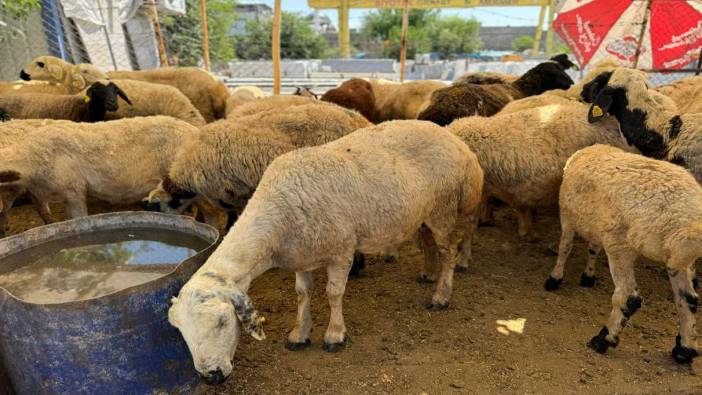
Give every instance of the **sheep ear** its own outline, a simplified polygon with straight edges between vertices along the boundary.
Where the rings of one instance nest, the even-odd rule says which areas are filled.
[[[64,74],[63,68],[59,65],[54,64],[50,64],[49,66],[48,64],[48,70],[51,76],[55,79],[60,81],[63,77],[63,72]]]
[[[259,314],[249,296],[234,286],[235,289],[231,293],[230,298],[237,316],[242,325],[243,329],[255,339],[260,341],[265,339],[266,337],[262,324],[265,322],[265,318]]]
[[[612,104],[613,100],[612,95],[607,92],[603,91],[596,97],[588,112],[588,122],[593,123],[601,120],[604,116],[609,110]]]
[[[79,74],[78,73],[74,73],[71,77],[72,81],[72,87],[79,91],[85,89],[87,84],[86,83],[85,79]]]
[[[117,95],[130,105],[132,105],[132,104],[126,93],[120,88],[115,84],[111,81],[108,85],[108,86],[113,87]]]

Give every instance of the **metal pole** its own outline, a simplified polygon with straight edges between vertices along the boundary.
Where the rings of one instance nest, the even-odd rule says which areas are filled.
[[[272,30],[272,54],[273,72],[274,82],[273,91],[274,95],[280,95],[281,91],[281,73],[280,69],[281,65],[280,52],[280,36],[281,14],[281,0],[275,0],[274,11],[274,16]]]
[[[549,0],[549,10],[547,22],[546,48],[546,53],[549,57],[553,52],[553,39],[554,35],[553,26],[552,27],[555,14],[555,0]]]
[[[338,37],[340,52],[340,56],[343,58],[350,58],[350,41],[349,18],[349,0],[340,0],[338,11],[338,20],[339,30]]]
[[[200,0],[201,27],[202,29],[202,41],[204,61],[204,66],[205,70],[210,71],[210,63],[209,40],[207,18],[206,0]]]
[[[633,64],[633,68],[636,69],[638,65],[639,59],[641,52],[641,47],[643,42],[645,31],[647,26],[650,13],[651,4],[651,0],[647,0],[646,9],[644,14],[644,18],[642,22],[642,25],[637,44],[635,55],[635,59]]]
[[[696,68],[695,76],[696,74],[696,76],[700,74],[702,66],[702,48],[701,46],[699,56]]]
[[[539,19],[536,34],[535,32],[534,42],[532,50],[532,56],[534,57],[538,56],[541,41],[543,30],[543,26],[546,8],[549,0],[541,0],[541,6],[539,15]]]
[[[162,67],[168,67],[169,65],[165,46],[159,21],[158,14],[155,1],[151,1],[149,9],[150,18],[153,25],[156,38],[157,39],[159,56]]]
[[[407,49],[407,38],[408,26],[409,4],[409,0],[403,0],[402,19],[401,43],[400,62],[400,82],[404,82],[405,74],[405,69]]]

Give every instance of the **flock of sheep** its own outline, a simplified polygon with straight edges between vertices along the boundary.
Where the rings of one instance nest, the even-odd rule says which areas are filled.
[[[696,77],[653,89],[644,73],[609,63],[598,64],[576,85],[564,71],[574,65],[561,54],[519,76],[490,73],[468,74],[449,85],[434,81],[414,81],[402,84],[381,80],[350,79],[319,98],[303,88],[298,95],[267,97],[256,87],[241,87],[231,94],[221,82],[200,69],[188,68],[105,73],[89,64],[74,65],[49,56],[33,59],[19,74],[26,82],[0,83],[0,179],[0,226],[4,227],[14,200],[26,194],[46,223],[53,221],[48,202],[64,203],[70,218],[88,215],[87,196],[122,205],[141,202],[145,208],[180,214],[193,207],[207,223],[217,226],[226,212],[228,232],[214,253],[172,301],[168,319],[183,335],[199,373],[207,383],[221,383],[230,373],[241,329],[258,340],[264,339],[263,320],[246,292],[254,279],[273,267],[295,271],[299,314],[285,346],[294,351],[310,346],[312,271],[325,268],[331,315],[324,339],[324,350],[337,351],[348,340],[341,304],[349,272],[361,270],[364,253],[397,257],[399,245],[414,239],[424,252],[425,262],[420,280],[437,283],[428,309],[446,309],[453,290],[453,274],[472,264],[471,239],[479,224],[493,222],[491,206],[500,201],[517,211],[519,235],[533,240],[532,215],[538,209],[559,207],[562,231],[557,262],[544,287],[552,292],[560,287],[575,233],[589,241],[589,261],[580,281],[583,286],[594,285],[596,256],[604,248],[615,287],[609,321],[587,345],[601,353],[618,344],[619,334],[642,303],[632,269],[638,256],[666,264],[680,318],[680,329],[672,355],[678,363],[688,363],[698,355],[694,316],[699,303],[694,284],[695,260],[702,256],[702,78]]]

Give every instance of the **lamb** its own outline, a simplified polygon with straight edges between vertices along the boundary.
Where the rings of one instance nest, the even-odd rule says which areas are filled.
[[[268,167],[258,187],[239,220],[207,261],[183,287],[169,310],[169,322],[180,330],[192,354],[195,367],[207,383],[222,383],[232,371],[231,361],[239,340],[239,324],[257,340],[264,339],[263,320],[246,292],[253,280],[271,268],[277,267],[295,271],[298,300],[298,315],[295,327],[289,334],[286,347],[292,351],[309,347],[312,322],[310,300],[313,283],[312,270],[325,267],[328,277],[327,290],[331,311],[329,325],[324,336],[324,350],[332,352],[343,347],[347,339],[342,310],[342,300],[354,251],[380,253],[409,239],[418,231],[422,235],[425,255],[430,266],[440,265],[440,279],[428,309],[446,308],[452,289],[453,257],[457,242],[451,235],[463,216],[472,216],[480,200],[482,173],[475,157],[467,146],[446,130],[426,122],[410,121],[395,121],[363,129],[323,146],[300,149],[280,156]]]
[[[62,95],[34,93],[7,95],[0,95],[0,107],[4,109],[10,118],[15,119],[61,119],[79,122],[96,122],[105,120],[107,111],[118,111],[118,96],[131,105],[130,100],[124,92],[113,83],[104,84],[100,82],[95,82],[85,92],[74,95]]]
[[[343,107],[357,111],[363,115],[367,119],[372,122],[377,122],[375,111],[375,98],[372,86],[368,81],[362,79],[354,78],[342,83],[339,87],[327,91],[321,98],[322,101],[334,103]]]
[[[162,116],[95,123],[91,124],[66,122],[51,123],[11,146],[0,149],[0,188],[13,187],[26,191],[43,202],[66,202],[69,217],[74,218],[87,215],[86,199],[88,195],[115,204],[129,204],[137,202],[149,193],[167,173],[176,151],[187,135],[197,133],[197,129],[185,122]]]
[[[603,86],[593,101],[587,117],[590,123],[598,122],[608,113],[615,116],[619,122],[621,131],[629,143],[635,146],[647,157],[666,160],[684,167],[690,171],[698,181],[702,183],[702,114],[680,114],[672,99],[649,88],[646,76],[643,72],[629,69],[618,69],[614,71],[601,74],[589,84]]]
[[[676,104],[681,113],[702,113],[702,77],[698,76],[683,79],[676,81],[671,84],[656,88],[657,91],[670,97]]]
[[[391,120],[402,120],[417,119],[418,115],[428,106],[433,92],[446,87],[445,83],[437,81],[425,80],[412,81],[401,84],[390,83],[376,80],[370,82],[372,86],[375,98],[376,116],[376,122],[381,122]]]
[[[249,102],[254,101],[265,96],[264,92],[259,88],[255,86],[239,86],[233,90],[230,96],[227,100],[226,107],[226,117],[237,107]]]
[[[205,119],[193,105],[187,97],[176,88],[170,86],[126,79],[122,80],[116,79],[111,81],[129,95],[132,102],[129,106],[120,104],[118,110],[114,113],[108,113],[107,119],[114,119],[160,115],[165,115],[184,120],[195,126],[201,126],[205,124]],[[78,93],[90,84],[107,79],[107,75],[95,67],[89,64],[72,65],[57,58],[48,56],[37,58],[28,64],[21,72],[22,79],[29,80],[42,80],[60,84],[70,93]]]
[[[459,118],[473,115],[490,116],[496,113],[512,100],[534,95],[553,89],[566,89],[573,84],[572,79],[554,62],[549,61],[540,64],[530,70],[517,80],[511,83],[485,85],[467,84],[457,84],[435,91],[432,95],[430,105],[418,115],[420,120],[428,120],[444,126]]]
[[[562,230],[557,264],[552,274],[553,278],[562,278],[564,266],[570,252],[575,233],[603,247],[607,254],[615,290],[612,299],[613,308],[606,326],[588,342],[588,346],[600,353],[605,353],[609,347],[617,347],[619,340],[619,334],[643,302],[635,282],[634,263],[639,256],[665,263],[680,319],[680,330],[671,356],[679,363],[688,363],[698,356],[694,315],[699,305],[699,298],[693,286],[694,266],[695,260],[702,257],[702,188],[690,174],[680,167],[664,162],[625,152],[609,146],[597,145],[579,151],[570,158],[566,166],[559,198]]]
[[[485,194],[497,198],[518,211],[518,234],[532,241],[536,239],[532,227],[532,213],[534,209],[556,207],[564,164],[572,154],[582,148],[598,143],[602,143],[629,149],[617,129],[616,121],[612,120],[593,126],[584,120],[589,108],[583,104],[574,102],[569,104],[556,104],[497,117],[467,117],[453,122],[448,128],[464,141],[476,154],[485,174]]]

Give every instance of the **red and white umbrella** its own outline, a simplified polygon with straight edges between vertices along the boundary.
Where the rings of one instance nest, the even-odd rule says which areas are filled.
[[[614,57],[618,59],[622,65],[644,69],[679,69],[697,59],[702,45],[702,0],[562,0],[558,6],[558,17],[553,23],[553,28],[571,48],[582,67],[586,66],[590,61]],[[640,44],[640,55],[637,63],[636,52]]]

